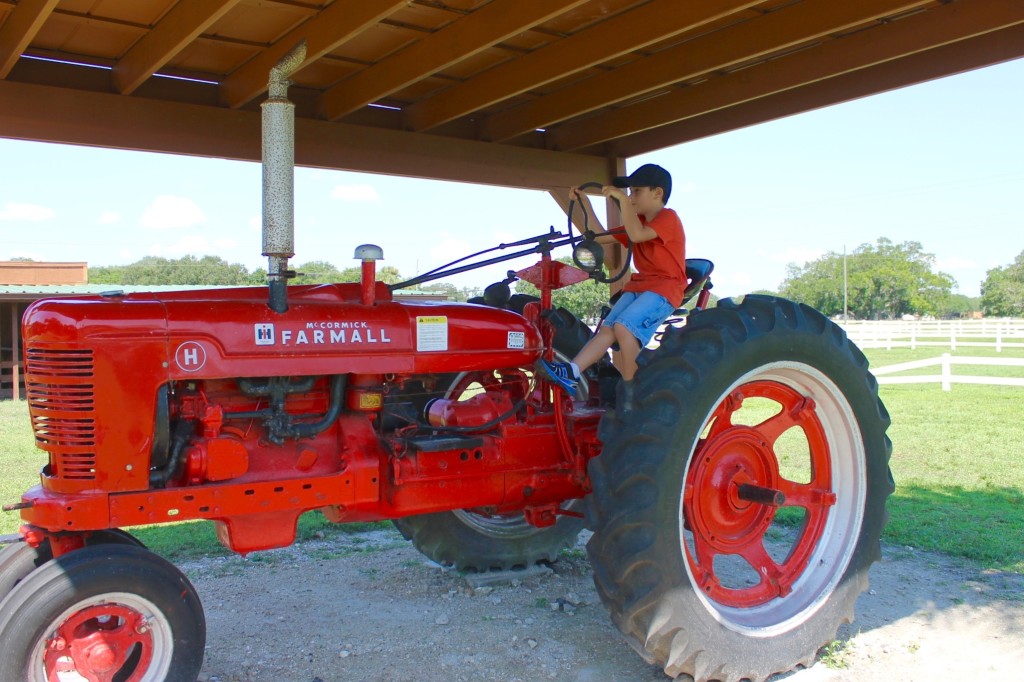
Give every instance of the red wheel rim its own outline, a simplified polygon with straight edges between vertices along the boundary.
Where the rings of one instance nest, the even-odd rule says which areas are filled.
[[[697,587],[710,599],[725,607],[751,608],[788,595],[805,570],[823,534],[830,509],[835,503],[829,444],[812,399],[783,384],[772,381],[755,381],[742,385],[728,395],[714,411],[706,437],[699,440],[687,475],[683,501],[684,522],[692,534],[692,547],[686,545],[687,560]],[[810,481],[801,483],[783,478],[774,446],[781,435],[795,428],[801,430],[808,444]],[[765,545],[765,535],[780,506],[802,507],[805,519],[787,556],[781,562],[772,558]],[[758,580],[749,587],[726,586],[716,570],[716,557],[737,555],[757,573]],[[733,418],[747,398],[767,399],[782,408],[775,415],[755,425],[734,424]]]
[[[136,682],[142,679],[152,662],[154,643],[150,625],[145,615],[125,605],[110,603],[86,607],[67,618],[47,640],[44,656],[44,667],[47,681],[56,682],[61,674],[74,672],[91,682],[108,682],[116,676],[126,682]]]

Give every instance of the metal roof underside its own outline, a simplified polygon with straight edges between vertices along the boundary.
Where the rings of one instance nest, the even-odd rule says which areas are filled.
[[[288,94],[297,104],[296,160],[299,165],[548,189],[611,176],[622,169],[624,158],[769,120],[1024,56],[1024,1],[1013,0],[333,0],[0,0],[0,133],[2,137],[252,160],[260,158],[260,114],[270,66],[302,39],[309,50]]]

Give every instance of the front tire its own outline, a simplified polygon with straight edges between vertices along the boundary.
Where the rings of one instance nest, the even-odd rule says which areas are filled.
[[[24,579],[0,603],[0,660],[4,661],[5,674],[14,679],[42,682],[77,672],[80,678],[132,682],[194,682],[201,668],[205,644],[205,620],[198,597],[189,580],[170,563],[140,547],[128,545],[106,545],[82,548],[47,562]]]
[[[13,588],[33,571],[54,558],[48,539],[37,547],[33,547],[24,542],[17,542],[0,549],[0,601],[4,598]],[[109,529],[91,532],[85,539],[86,546],[109,544],[133,545],[140,547],[145,547],[137,538],[120,529]]]
[[[595,532],[588,545],[598,592],[631,645],[672,677],[686,672],[697,680],[757,681],[811,662],[819,648],[832,639],[841,623],[852,621],[855,601],[866,588],[868,568],[881,556],[879,540],[886,517],[885,504],[894,487],[888,465],[892,447],[885,433],[889,420],[864,357],[837,326],[809,307],[773,297],[749,296],[740,302],[727,300],[692,317],[685,328],[668,333],[657,351],[643,353],[636,381],[637,409],[624,415],[608,413],[600,426],[604,449],[589,465],[594,492],[588,499],[588,519]]]

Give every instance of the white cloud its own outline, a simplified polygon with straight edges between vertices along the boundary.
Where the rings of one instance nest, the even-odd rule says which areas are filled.
[[[169,245],[157,244],[151,245],[149,249],[149,255],[168,258],[178,258],[187,255],[191,255],[199,257],[206,255],[212,250],[209,242],[204,236],[198,235],[188,235],[181,238],[177,243]]]
[[[428,253],[430,257],[440,263],[447,263],[466,255],[470,252],[469,242],[458,239],[446,232],[442,232],[440,236],[440,241],[435,244]]]
[[[0,210],[0,221],[17,221],[38,222],[47,220],[52,218],[56,215],[54,211],[48,207],[32,204],[28,204],[9,202]]]
[[[335,186],[331,193],[332,197],[343,201],[360,202],[374,202],[379,201],[380,197],[377,191],[372,185],[366,184],[352,184],[350,185],[339,185]]]
[[[105,210],[97,217],[96,223],[100,225],[107,225],[116,223],[121,221],[121,215],[119,212],[111,210]]]
[[[151,229],[170,229],[191,227],[206,221],[206,216],[195,202],[188,198],[169,195],[160,195],[144,211],[141,221],[142,226]]]

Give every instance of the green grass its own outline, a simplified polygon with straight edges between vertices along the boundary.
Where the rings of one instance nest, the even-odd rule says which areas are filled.
[[[29,422],[27,404],[23,401],[2,400],[0,404],[0,463],[0,504],[7,504],[19,501],[23,492],[29,487],[38,483],[38,473],[46,461],[45,455],[36,449]],[[17,513],[8,513],[0,512],[0,535],[12,533],[16,531],[20,523]]]
[[[937,384],[880,386],[880,394],[893,420],[889,432],[894,447],[891,465],[897,488],[889,503],[890,519],[883,538],[889,542],[977,560],[985,566],[1024,574],[1024,446],[1021,442],[1024,388],[954,384],[948,393]],[[16,502],[24,490],[38,482],[38,473],[46,456],[34,448],[25,402],[0,401],[0,503]],[[173,559],[229,554],[216,539],[211,522],[191,522],[132,529],[150,548]],[[336,527],[316,512],[300,517],[298,541],[375,528],[382,524],[351,524]],[[865,351],[874,367],[941,355],[944,349],[869,349]],[[16,513],[0,514],[0,534],[14,533],[21,521]],[[993,350],[968,348],[955,351],[959,355],[996,355]],[[1024,349],[1004,350],[1003,357],[1024,357]],[[326,549],[324,555],[344,555],[353,550],[336,552]],[[797,454],[804,445],[792,444]],[[784,470],[788,462],[782,452]],[[804,474],[789,472],[796,478]]]
[[[897,487],[889,503],[890,520],[883,537],[890,542],[978,560],[989,567],[1024,573],[1024,447],[1021,443],[1024,388],[955,384],[947,393],[937,384],[882,385],[879,393],[893,420],[888,434],[893,442],[893,456],[890,464]],[[941,355],[945,351],[933,349],[876,349],[864,351],[874,367]],[[996,356],[993,349],[965,349],[954,352],[958,355]],[[1020,348],[1002,352],[1004,357],[1024,357]],[[972,367],[970,374],[981,374],[982,369],[1011,369]],[[953,372],[965,373],[967,367],[955,366]]]

